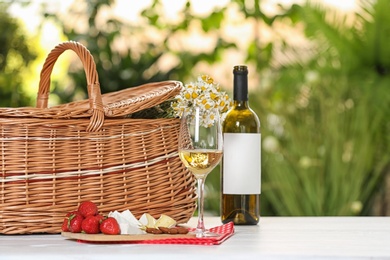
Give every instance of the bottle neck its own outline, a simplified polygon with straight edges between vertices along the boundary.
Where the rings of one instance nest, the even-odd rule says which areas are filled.
[[[248,71],[246,66],[236,66],[234,70],[233,71],[234,76],[233,81],[233,95],[234,105],[240,107],[248,106]]]
[[[233,106],[236,108],[246,109],[249,108],[249,103],[247,99],[246,101],[240,100],[233,100]]]

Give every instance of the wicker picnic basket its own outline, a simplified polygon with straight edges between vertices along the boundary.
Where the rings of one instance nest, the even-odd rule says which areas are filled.
[[[180,161],[177,150],[179,119],[170,118],[148,119],[135,119],[128,116],[134,113],[155,106],[179,93],[182,85],[179,81],[171,81],[152,83],[102,95],[100,89],[96,66],[90,53],[82,44],[70,41],[58,45],[48,55],[42,68],[37,99],[37,107],[0,108],[0,146],[1,152],[0,169],[0,234],[61,233],[61,225],[66,213],[76,209],[81,201],[90,200],[96,203],[103,214],[116,210],[121,211],[129,209],[138,218],[144,213],[149,213],[157,218],[162,214],[167,214],[180,223],[186,223],[194,212],[196,205],[195,183],[193,177]],[[87,79],[89,100],[77,101],[48,108],[51,72],[58,57],[66,50],[73,50],[82,61]]]

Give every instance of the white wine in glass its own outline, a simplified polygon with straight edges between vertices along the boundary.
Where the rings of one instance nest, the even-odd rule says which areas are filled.
[[[204,184],[207,176],[221,160],[222,156],[223,145],[221,124],[219,115],[217,109],[212,109],[205,111],[197,107],[193,107],[184,112],[181,118],[181,122],[179,142],[179,155],[184,164],[194,175],[197,181],[198,186],[197,190],[198,196],[198,223],[195,233],[197,237],[203,237],[214,236],[218,235],[210,232],[205,228],[203,217],[204,203]]]

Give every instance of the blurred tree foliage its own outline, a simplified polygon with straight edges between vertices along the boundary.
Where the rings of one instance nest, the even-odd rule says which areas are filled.
[[[264,212],[274,212],[279,215],[365,215],[372,214],[374,198],[386,189],[383,181],[390,168],[390,88],[390,52],[388,46],[390,39],[390,18],[387,13],[390,7],[390,2],[386,0],[361,1],[358,10],[349,16],[314,2],[309,2],[303,6],[295,5],[288,11],[293,15],[290,21],[293,26],[303,25],[310,48],[303,51],[286,46],[290,59],[268,74],[272,85],[260,94],[256,106],[263,121],[263,157],[264,167],[263,192],[267,209]]]
[[[31,102],[31,97],[24,92],[22,88],[25,79],[24,75],[27,71],[30,64],[36,57],[34,50],[30,45],[28,39],[19,22],[8,14],[9,3],[0,2],[0,71],[0,106],[5,107],[16,107],[29,105]]]
[[[114,91],[146,83],[171,79],[185,79],[193,76],[193,67],[200,62],[207,62],[212,63],[221,60],[225,50],[236,45],[227,42],[219,37],[210,52],[195,54],[185,49],[178,50],[173,47],[175,35],[188,29],[196,21],[201,21],[203,30],[207,32],[212,31],[218,35],[218,30],[224,15],[224,10],[218,10],[210,16],[205,18],[195,17],[190,10],[190,1],[186,4],[183,17],[179,22],[170,22],[162,17],[162,2],[154,0],[151,6],[142,11],[142,17],[147,21],[146,25],[137,25],[122,21],[116,18],[110,18],[102,24],[98,20],[101,13],[114,4],[115,0],[96,0],[92,1],[76,1],[65,21],[57,13],[43,13],[48,18],[54,19],[60,26],[68,39],[81,42],[85,45],[94,57],[97,67],[102,93]],[[75,83],[75,88],[84,89],[87,84],[82,70],[69,72]],[[175,60],[173,66],[162,67],[163,59],[171,57]],[[84,17],[88,19],[86,29],[81,31],[75,24],[82,23]],[[65,96],[58,93],[64,101],[73,99],[73,95]],[[156,41],[155,37],[151,37],[150,34],[158,35],[161,39]]]

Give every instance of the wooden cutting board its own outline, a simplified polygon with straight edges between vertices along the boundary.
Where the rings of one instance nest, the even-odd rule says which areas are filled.
[[[66,232],[62,232],[61,235],[66,238],[70,239],[88,241],[98,242],[102,242],[135,241],[154,240],[165,239],[170,239],[191,238],[195,238],[195,234],[189,234],[191,233],[185,234],[149,234],[127,235],[116,235],[94,234],[76,233]]]

